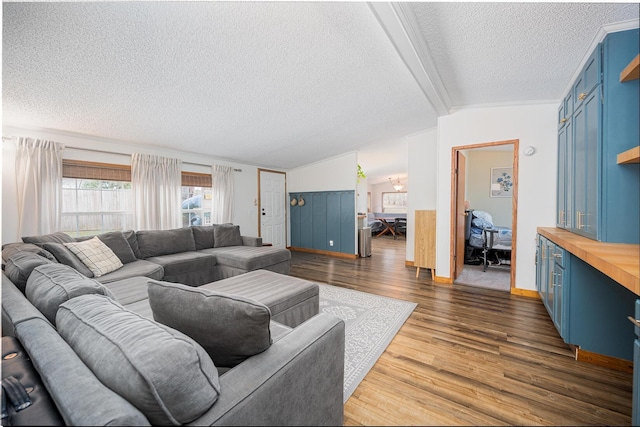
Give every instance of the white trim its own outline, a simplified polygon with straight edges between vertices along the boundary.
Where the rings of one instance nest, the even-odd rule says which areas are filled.
[[[568,94],[572,89],[574,81],[575,82],[591,54],[604,39],[608,34],[623,31],[634,29],[640,27],[640,18],[639,18],[601,26],[596,33],[592,41],[586,51],[581,61],[572,75],[566,88],[563,92],[561,99],[558,103],[560,103]]]
[[[369,2],[368,5],[408,69],[411,73],[438,116],[448,115],[451,104],[448,94],[440,78],[424,38],[421,34],[414,14],[410,6],[401,3]]]
[[[476,104],[464,106],[455,106],[451,108],[451,113],[456,112],[464,110],[482,108],[494,108],[507,107],[528,106],[532,105],[553,104],[555,105],[560,103],[562,99],[549,99],[547,100],[516,101],[494,103]]]

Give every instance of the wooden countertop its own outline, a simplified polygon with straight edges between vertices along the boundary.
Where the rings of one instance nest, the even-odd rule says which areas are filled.
[[[637,295],[640,295],[640,245],[634,244],[610,243],[601,242],[586,238],[559,228],[549,227],[538,227],[537,232],[563,248],[619,283]]]

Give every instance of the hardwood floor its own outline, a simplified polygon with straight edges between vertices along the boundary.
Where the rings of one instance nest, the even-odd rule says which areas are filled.
[[[417,280],[415,268],[405,267],[405,240],[380,237],[372,239],[372,257],[352,260],[320,255],[294,254],[290,275],[306,279],[415,302],[417,307],[381,357],[345,405],[345,425],[631,425],[632,375],[574,360],[572,353],[559,336],[541,301],[504,292],[462,285],[444,285],[431,282],[430,270],[422,270]]]

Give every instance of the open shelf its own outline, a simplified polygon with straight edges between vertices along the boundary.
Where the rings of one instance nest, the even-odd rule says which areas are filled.
[[[640,78],[640,53],[628,64],[620,74],[620,82],[624,82]]]
[[[640,146],[636,146],[636,147],[621,153],[617,155],[617,164],[625,164],[640,163]]]

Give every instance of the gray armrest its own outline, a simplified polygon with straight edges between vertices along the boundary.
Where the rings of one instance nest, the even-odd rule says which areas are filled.
[[[243,246],[261,247],[262,245],[262,237],[242,236]]]
[[[195,425],[255,425],[258,419],[262,425],[343,425],[344,349],[345,326],[343,321],[335,316],[322,313],[300,325],[272,345],[265,351],[246,360],[220,377],[221,394],[218,400],[209,411],[192,423]]]

